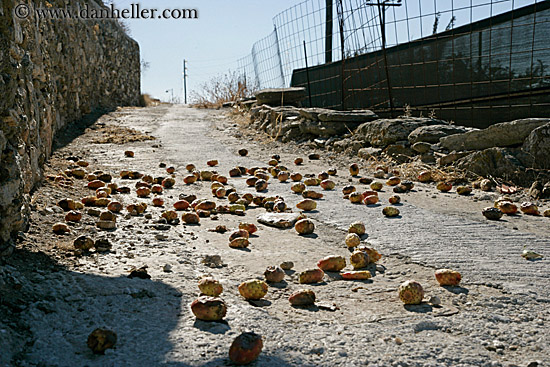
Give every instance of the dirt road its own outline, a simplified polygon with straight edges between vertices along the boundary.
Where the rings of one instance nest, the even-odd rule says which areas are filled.
[[[242,331],[251,330],[264,336],[264,351],[255,366],[523,366],[548,365],[550,310],[550,271],[546,260],[529,262],[520,257],[523,247],[548,255],[550,225],[548,218],[515,216],[496,223],[486,221],[479,212],[497,196],[479,192],[469,197],[437,193],[433,185],[416,184],[414,192],[402,195],[401,216],[390,220],[382,215],[382,206],[354,205],[343,199],[341,189],[352,181],[360,190],[368,188],[349,176],[345,158],[321,152],[322,160],[308,161],[306,153],[291,145],[283,146],[254,133],[244,132],[223,112],[190,109],[182,106],[161,106],[144,109],[124,109],[101,118],[78,137],[64,141],[50,162],[50,172],[62,170],[68,165],[67,157],[77,156],[92,163],[87,171],[101,170],[112,173],[119,185],[135,185],[117,177],[122,169],[138,170],[154,177],[167,175],[160,163],[176,167],[176,187],[164,192],[165,208],[152,207],[150,199],[138,199],[135,194],[114,196],[124,204],[148,202],[148,217],[119,216],[116,231],[103,233],[94,227],[96,219],[85,213],[80,224],[72,226],[70,235],[58,236],[51,233],[51,225],[65,216],[54,203],[67,196],[78,199],[90,193],[81,179],[68,189],[47,182],[33,197],[33,221],[15,256],[0,267],[0,286],[12,287],[6,299],[13,316],[0,329],[0,347],[11,352],[0,358],[0,364],[23,366],[228,366],[227,352],[232,340]],[[211,198],[210,181],[186,185],[181,181],[189,162],[204,170],[209,159],[220,160],[216,170],[225,175],[235,166],[265,166],[272,154],[280,154],[282,164],[303,174],[316,174],[331,167],[338,168],[335,191],[326,191],[315,212],[307,214],[316,222],[315,236],[301,237],[293,230],[281,230],[258,224],[255,218],[266,210],[253,207],[243,216],[219,215],[215,218],[202,218],[199,226],[183,225],[160,227],[155,223],[162,211],[173,204],[181,193]],[[337,275],[326,275],[323,283],[305,287],[297,282],[296,272],[315,267],[318,260],[328,255],[350,256],[343,241],[350,223],[359,220],[366,224],[368,237],[363,238],[384,255],[371,281],[344,281]],[[224,323],[197,322],[188,306],[198,296],[197,279],[209,274],[222,282],[228,313]],[[247,279],[262,279],[265,267],[293,260],[295,271],[287,272],[285,282],[270,287],[264,302],[249,303],[240,296],[236,286]],[[228,248],[228,235],[207,231],[221,225],[234,230],[242,220],[255,223],[260,227],[247,252]],[[407,279],[415,279],[423,284],[427,298],[438,296],[442,304],[405,307],[397,297],[397,286]],[[106,327],[118,333],[118,345],[103,356],[93,355],[86,345],[87,335],[97,327]],[[114,246],[110,252],[73,256],[72,241],[80,234],[108,238]],[[132,128],[157,139],[120,144],[94,144],[115,126],[121,133]],[[453,268],[463,274],[462,287],[439,288],[432,272],[437,268]],[[315,290],[318,306],[302,309],[290,307],[287,297],[301,287]],[[292,210],[301,197],[291,193],[290,184],[271,181],[266,195],[281,195]],[[127,278],[130,267],[147,265],[151,280]],[[241,193],[257,193],[246,185],[245,178],[230,178],[228,184]],[[205,255],[220,255],[226,267],[211,268],[201,262]],[[393,193],[387,187],[379,194],[384,204]],[[295,156],[306,157],[304,166],[293,166]],[[246,158],[236,154],[242,146],[250,151]],[[124,150],[134,150],[135,158],[125,158]],[[361,176],[372,176],[362,167]],[[227,199],[215,199],[220,204],[227,204]]]

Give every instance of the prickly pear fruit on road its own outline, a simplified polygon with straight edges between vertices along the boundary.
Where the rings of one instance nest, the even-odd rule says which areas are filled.
[[[250,234],[256,233],[258,229],[256,225],[252,223],[241,222],[239,225],[239,229],[244,230],[245,230]]]
[[[448,182],[439,182],[436,187],[439,191],[443,192],[447,192],[451,190],[452,188],[452,184]]]
[[[258,280],[252,280],[241,283],[238,288],[239,292],[245,299],[250,300],[258,300],[264,297],[267,293],[268,289],[268,285],[264,281]]]
[[[524,214],[538,216],[540,215],[540,212],[538,208],[534,203],[529,202],[525,202],[521,204],[520,209]]]
[[[229,247],[234,248],[247,248],[249,245],[250,244],[248,238],[243,237],[239,237],[230,241],[229,246]]]
[[[185,213],[184,215],[183,213],[182,220],[187,224],[198,224],[200,221],[199,215],[196,213]]]
[[[373,263],[374,263],[381,259],[382,255],[375,249],[371,247],[365,246],[361,246],[356,248],[356,251],[361,251],[367,253],[369,256],[370,262]]]
[[[517,213],[518,209],[517,205],[513,204],[512,202],[506,201],[499,201],[495,206],[499,209],[505,214],[509,215],[513,215]]]
[[[327,180],[329,179],[321,181],[320,186],[325,190],[332,190],[335,188],[336,184],[331,180]]]
[[[389,198],[389,203],[393,205],[398,204],[400,203],[401,199],[398,195],[394,195]]]
[[[383,185],[381,182],[375,181],[370,184],[371,189],[375,191],[380,191],[381,189],[382,191]]]
[[[353,248],[359,246],[361,241],[360,236],[355,233],[350,233],[346,236],[345,240],[346,246],[349,248]]]
[[[229,357],[232,362],[237,365],[242,365],[249,364],[255,361],[259,356],[262,350],[263,346],[263,342],[261,336],[252,332],[245,332],[238,336],[233,342],[230,348],[229,353]]]
[[[366,229],[365,225],[361,222],[355,222],[351,224],[350,225],[348,231],[350,233],[354,233],[360,236],[364,235],[366,233]]]
[[[270,266],[268,267],[267,267],[264,273],[267,282],[272,283],[277,283],[281,282],[284,278],[285,277],[285,273],[283,269],[281,267],[277,266]]]
[[[349,186],[345,186],[342,190],[342,192],[344,195],[348,195],[354,192],[356,192],[356,188],[354,186],[350,185],[347,185]]]
[[[306,190],[306,187],[303,183],[299,182],[297,183],[296,183],[291,186],[291,190],[295,193],[301,194],[302,193]]]
[[[216,280],[212,278],[208,277],[204,278],[202,278],[198,283],[199,291],[200,289],[201,293],[207,296],[214,297],[218,297],[223,291],[223,286]]]
[[[352,192],[354,193],[349,194],[349,199],[351,203],[357,204],[361,203],[363,198],[361,193],[357,192]]]
[[[285,261],[281,263],[280,266],[283,270],[290,270],[294,267],[294,263],[290,261]]]
[[[458,286],[461,280],[461,275],[459,272],[448,269],[440,269],[435,271],[435,277],[438,282],[441,286]]]
[[[202,296],[197,299],[193,301],[191,305],[191,309],[196,318],[205,321],[221,321],[226,314],[227,308],[225,303],[222,299],[213,297],[206,296]]]
[[[53,233],[60,234],[68,233],[70,232],[70,228],[64,223],[57,223],[52,226]]]
[[[395,217],[399,215],[400,213],[398,209],[393,207],[385,207],[383,210],[383,214],[387,217]]]
[[[314,304],[314,303],[316,299],[315,293],[311,290],[307,289],[302,289],[292,293],[289,297],[289,301],[291,305],[296,306],[305,306]]]
[[[431,181],[432,177],[431,172],[429,171],[422,171],[418,176],[418,181],[425,183]]]
[[[366,205],[374,205],[378,203],[379,201],[379,197],[376,195],[369,195],[363,199],[363,203]]]
[[[305,199],[301,201],[295,206],[298,208],[298,209],[306,211],[311,211],[316,209],[317,205],[317,204],[314,200],[310,199]]]
[[[354,163],[349,166],[349,171],[351,176],[357,176],[359,173],[359,168],[358,164]]]
[[[393,176],[386,181],[386,184],[389,186],[395,186],[400,184],[401,183],[401,179],[399,177]]]
[[[458,186],[456,189],[458,195],[463,195],[463,196],[471,194],[472,190],[472,188],[468,186]]]
[[[100,328],[93,331],[88,337],[87,342],[87,346],[91,349],[94,354],[104,354],[106,349],[109,349],[114,347],[117,341],[117,334],[111,330]]]
[[[328,256],[318,261],[317,265],[322,271],[338,272],[345,268],[346,264],[346,261],[344,257],[340,256]]]
[[[320,269],[316,268],[318,269],[312,269],[306,270],[300,273],[299,276],[299,283],[304,284],[308,284],[317,283],[322,281],[324,277],[324,272]]]
[[[494,207],[486,207],[488,208],[484,208],[482,211],[483,216],[490,220],[498,220],[503,216],[503,212],[499,209]]]
[[[369,256],[366,252],[360,251],[354,251],[351,256],[350,259],[351,265],[352,265],[354,269],[358,269],[365,268],[371,261],[370,257]]]
[[[315,226],[313,222],[311,220],[307,219],[304,219],[297,221],[295,225],[295,230],[301,235],[306,235],[311,234],[314,232]]]
[[[342,278],[345,280],[366,280],[371,278],[372,276],[370,272],[371,271],[351,271],[347,272],[341,273]]]
[[[401,284],[398,289],[399,297],[403,303],[407,305],[412,304],[420,304],[424,296],[424,291],[420,283],[413,280],[408,280]]]
[[[312,190],[304,190],[306,191],[302,192],[302,197],[310,199],[319,199],[323,198],[323,194],[317,192]]]
[[[295,165],[301,165],[303,162],[303,158],[299,157],[295,159],[294,162]]]
[[[249,232],[245,230],[241,229],[234,231],[230,234],[229,239],[230,242],[237,238],[243,237],[244,238],[248,239],[249,237]]]

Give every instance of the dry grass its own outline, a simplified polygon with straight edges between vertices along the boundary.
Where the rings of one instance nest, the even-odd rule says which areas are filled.
[[[160,100],[153,98],[148,94],[143,94],[140,96],[140,100],[139,103],[141,107],[145,107],[156,106],[160,104],[161,103]]]
[[[221,108],[224,103],[237,101],[242,98],[247,98],[254,94],[254,90],[247,83],[246,79],[236,72],[228,72],[228,73],[214,77],[209,81],[201,85],[199,91],[192,91],[191,96],[192,106],[198,108]]]

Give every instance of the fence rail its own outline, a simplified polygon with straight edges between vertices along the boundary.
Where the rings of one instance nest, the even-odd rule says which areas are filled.
[[[276,16],[272,34],[254,44],[251,55],[239,60],[238,72],[256,88],[304,86],[310,90],[312,106],[342,109],[372,109],[384,115],[395,115],[407,105],[413,110],[428,114],[433,111],[439,117],[464,125],[484,127],[496,122],[517,118],[548,116],[550,112],[550,1],[494,0],[384,0],[306,0]],[[306,71],[306,56],[309,67]]]

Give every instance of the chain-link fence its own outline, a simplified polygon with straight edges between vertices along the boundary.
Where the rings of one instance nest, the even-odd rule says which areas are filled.
[[[251,55],[239,61],[239,73],[258,88],[304,86],[310,91],[311,99],[305,101],[305,105],[342,109],[372,109],[383,115],[398,115],[407,105],[412,112],[431,114],[466,125],[484,127],[496,122],[524,117],[550,115],[550,1],[492,0],[379,0],[306,0],[274,17],[274,33],[255,44]]]

